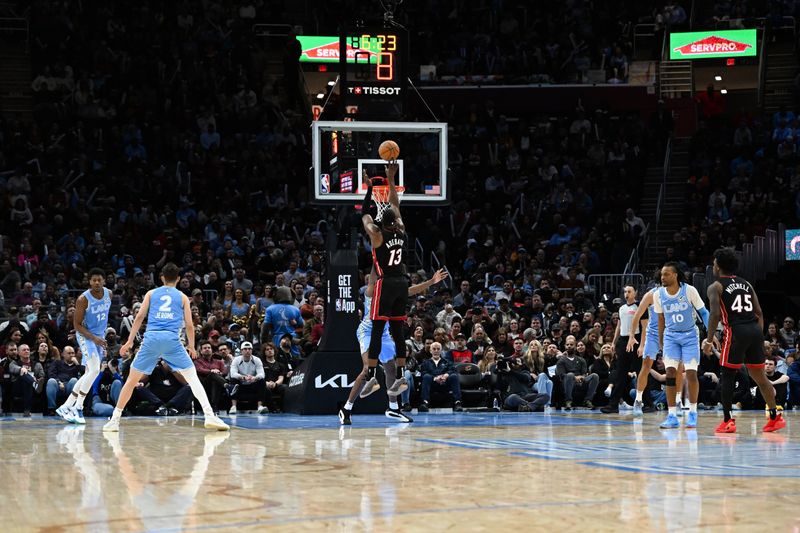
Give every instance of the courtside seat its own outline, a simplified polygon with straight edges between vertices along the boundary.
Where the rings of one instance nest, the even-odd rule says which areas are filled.
[[[479,367],[473,363],[460,363],[455,367],[458,373],[462,396],[462,404],[466,407],[485,407],[489,405],[490,391],[483,382],[483,377]]]

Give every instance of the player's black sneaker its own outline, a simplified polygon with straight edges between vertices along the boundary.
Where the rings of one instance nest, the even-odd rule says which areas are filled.
[[[338,413],[341,425],[351,425],[351,421],[350,414],[351,416],[351,411],[342,407],[341,407]]]
[[[392,409],[390,408],[385,411],[385,417],[401,422],[408,423],[413,422],[412,418],[404,413],[399,409]]]

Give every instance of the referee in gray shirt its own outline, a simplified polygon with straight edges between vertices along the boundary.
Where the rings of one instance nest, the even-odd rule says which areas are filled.
[[[615,351],[617,363],[613,390],[607,406],[600,410],[604,413],[619,413],[619,401],[623,399],[627,402],[631,402],[629,395],[631,380],[628,373],[637,371],[637,359],[636,352],[627,352],[627,345],[630,335],[639,336],[639,329],[631,331],[632,320],[638,308],[637,293],[636,289],[631,286],[624,286],[624,293],[625,303],[618,309],[619,321],[615,330],[613,343]]]

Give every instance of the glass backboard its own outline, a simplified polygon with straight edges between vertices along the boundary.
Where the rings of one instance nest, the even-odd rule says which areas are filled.
[[[442,205],[448,203],[447,148],[447,124],[441,123],[380,122],[358,121],[315,121],[312,126],[312,186],[311,202],[319,204],[340,204],[357,203],[362,200],[367,188],[362,181],[362,170],[366,170],[370,177],[385,176],[385,162],[378,156],[378,148],[384,140],[393,140],[398,144],[400,151],[397,184],[406,187],[402,202],[411,205]]]

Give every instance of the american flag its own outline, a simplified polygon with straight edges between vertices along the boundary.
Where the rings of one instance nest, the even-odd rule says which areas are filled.
[[[425,194],[428,195],[437,195],[441,194],[441,186],[439,185],[425,185]]]

